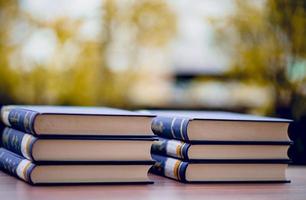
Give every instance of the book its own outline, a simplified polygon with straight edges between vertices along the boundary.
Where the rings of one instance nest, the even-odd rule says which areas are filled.
[[[149,137],[153,136],[151,129],[151,122],[154,115],[146,114],[118,109],[99,107],[84,107],[50,106],[3,106],[1,110],[1,116],[2,120],[6,126],[28,133],[35,135],[74,135],[103,136],[138,136]]]
[[[16,177],[28,183],[35,185],[46,185],[69,184],[98,184],[115,183],[119,184],[134,183],[153,183],[148,179],[147,173],[152,164],[152,161],[138,163],[128,162],[130,163],[105,162],[102,164],[77,163],[69,165],[60,163],[54,164],[37,164],[3,148],[0,148],[0,169],[1,169],[8,174]]]
[[[234,141],[238,142],[241,141],[290,141],[287,131],[291,120],[285,119],[267,117],[263,117],[251,115],[225,112],[188,111],[190,112],[178,111],[151,111],[150,113],[157,115],[152,122],[152,130],[158,137],[188,141]]]
[[[49,137],[38,137],[10,128],[5,128],[0,136],[1,146],[7,149],[32,161],[41,162],[50,162],[63,161],[67,162],[82,161],[94,162],[105,161],[151,161],[152,159],[150,153],[151,144],[154,138],[142,138],[132,137],[128,138],[114,137],[108,137],[104,138],[98,137],[95,138],[91,137],[81,137],[81,136],[70,138],[57,136]]]
[[[288,160],[289,158],[287,153],[290,145],[290,142],[253,143],[251,142],[246,143],[228,142],[194,142],[188,143],[177,140],[169,139],[164,139],[160,138],[158,141],[154,141],[152,145],[151,153],[164,156],[168,156],[180,159],[185,161],[200,160],[230,160],[228,161],[237,160]]]
[[[178,159],[167,157],[157,155],[153,154],[153,157],[156,162],[150,170],[150,172],[159,175],[173,179],[181,182],[190,183],[220,182],[264,182],[271,183],[269,182],[281,183],[290,182],[286,179],[286,175],[285,173],[287,166],[288,161],[278,162],[273,162],[268,160],[265,162],[244,162],[244,161],[232,163],[220,161],[221,162],[215,162],[201,161],[197,162],[193,161],[185,162]]]

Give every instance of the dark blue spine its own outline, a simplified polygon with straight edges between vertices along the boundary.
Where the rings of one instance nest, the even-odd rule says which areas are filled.
[[[165,156],[170,156],[176,158],[182,159],[183,160],[187,160],[189,159],[188,154],[188,150],[190,146],[190,144],[182,142],[182,141],[166,139],[160,138],[158,141],[154,141],[151,148],[151,153],[154,154]]]
[[[34,134],[35,136],[34,123],[35,117],[36,117],[38,113],[33,111],[18,108],[14,108],[9,111],[8,120],[12,128],[28,133]]]
[[[189,141],[187,130],[188,124],[190,119],[189,118],[179,117],[172,117],[158,116],[153,119],[151,126],[153,133],[159,136],[164,138],[175,139],[186,141]]]
[[[153,173],[170,178],[183,182],[187,182],[186,179],[186,170],[188,166],[188,163],[180,160],[163,156],[161,156],[153,154],[152,157],[156,162],[152,167],[150,171]]]
[[[191,145],[190,144],[184,143],[185,144],[181,147],[182,149],[181,148],[182,156],[183,157],[177,157],[182,159],[185,160],[189,160],[188,153],[188,149],[189,149]]]
[[[20,156],[17,155],[3,148],[0,148],[0,169],[7,173],[11,175],[19,178],[27,182],[32,183],[30,176],[32,171],[35,166],[34,164]]]
[[[151,147],[151,154],[166,155],[167,155],[167,140],[165,140],[159,139],[158,141],[154,141]]]
[[[1,140],[1,146],[11,151],[28,159],[33,160],[32,153],[32,149],[33,145],[37,139],[31,135],[23,133],[23,132],[10,128],[5,128],[2,133]]]

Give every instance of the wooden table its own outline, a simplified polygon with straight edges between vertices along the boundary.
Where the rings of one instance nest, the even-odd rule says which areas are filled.
[[[287,177],[293,181],[289,184],[195,184],[184,184],[164,178],[152,175],[150,175],[150,178],[156,181],[155,184],[149,185],[129,185],[113,186],[109,185],[89,186],[41,186],[37,187],[31,186],[21,181],[0,172],[0,200],[13,200],[17,199],[26,200],[55,200],[70,199],[74,200],[83,199],[89,200],[94,199],[105,199],[109,200],[114,199],[130,199],[134,200],[139,199],[147,200],[156,199],[178,200],[183,199],[185,200],[190,199],[203,199],[207,200],[212,199],[216,200],[223,199],[265,199],[274,200],[288,199],[293,200],[297,199],[306,200],[306,166],[302,167],[290,166],[287,172]]]

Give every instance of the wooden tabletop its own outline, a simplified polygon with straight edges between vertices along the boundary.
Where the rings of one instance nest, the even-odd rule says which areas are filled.
[[[287,171],[287,176],[292,182],[288,184],[184,184],[164,178],[152,175],[149,177],[154,180],[156,184],[146,185],[121,185],[77,186],[31,186],[21,181],[0,172],[0,200],[13,200],[17,199],[24,200],[47,200],[51,199],[58,200],[71,199],[75,200],[84,199],[88,200],[95,199],[105,199],[109,200],[114,199],[142,199],[146,200],[157,199],[178,200],[182,199],[186,200],[191,199],[203,199],[207,200],[212,199],[216,200],[223,199],[265,199],[274,200],[288,199],[293,200],[297,199],[306,200],[306,166],[304,167],[290,166]]]

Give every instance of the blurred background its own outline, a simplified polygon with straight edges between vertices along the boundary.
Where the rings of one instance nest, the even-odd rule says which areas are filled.
[[[289,153],[295,164],[306,164],[306,0],[191,0],[116,0],[0,0],[0,105],[11,104],[45,104],[95,106],[110,106],[128,109],[178,109],[201,110],[221,110],[281,117],[295,119],[288,133],[295,143]]]

